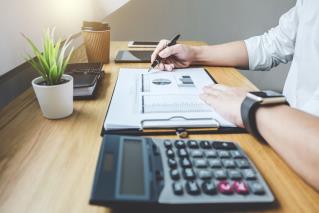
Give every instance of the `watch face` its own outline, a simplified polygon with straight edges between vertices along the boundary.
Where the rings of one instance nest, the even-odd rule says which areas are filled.
[[[266,91],[249,92],[247,95],[247,97],[252,99],[257,102],[258,102],[262,105],[273,104],[280,104],[287,103],[286,99],[283,95],[269,90],[264,90]]]
[[[273,91],[267,90],[263,91],[249,92],[252,94],[262,98],[278,97],[283,97],[283,95],[279,93]]]

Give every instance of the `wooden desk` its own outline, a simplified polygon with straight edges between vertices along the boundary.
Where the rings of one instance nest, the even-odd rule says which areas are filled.
[[[149,64],[113,64],[117,50],[127,48],[127,42],[111,42],[111,63],[105,66],[106,74],[96,100],[84,101],[76,101],[74,105],[74,112],[71,117],[61,120],[47,120],[42,115],[32,89],[28,90],[16,99],[0,112],[0,212],[8,213],[15,212],[78,212],[109,212],[108,208],[101,208],[88,205],[96,163],[101,142],[100,132],[116,78],[119,67],[136,67],[145,68]],[[198,139],[214,139],[235,141],[239,143],[255,163],[262,173],[272,189],[278,202],[276,207],[264,210],[267,212],[319,212],[319,193],[310,187],[288,167],[286,163],[268,146],[259,143],[253,138],[245,133],[235,135],[192,135],[191,138]],[[233,86],[243,86],[253,89],[254,85],[233,68],[226,68],[210,67],[209,71],[218,82]],[[85,53],[81,47],[73,56],[73,61],[86,61]],[[189,42],[201,46],[202,42]],[[165,136],[171,138],[175,136]]]

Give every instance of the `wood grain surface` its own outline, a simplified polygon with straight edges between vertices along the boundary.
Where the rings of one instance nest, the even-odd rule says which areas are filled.
[[[26,91],[3,109],[0,114],[0,213],[15,213],[28,212],[32,213],[55,212],[111,212],[109,208],[95,207],[88,204],[101,141],[100,133],[107,107],[110,100],[117,74],[120,67],[146,68],[150,64],[115,64],[114,59],[118,50],[127,48],[127,42],[111,42],[110,64],[104,65],[105,77],[97,95],[97,100],[75,101],[74,106],[74,112],[70,117],[60,120],[49,120],[43,117],[32,89]],[[233,141],[238,142],[255,163],[263,175],[273,191],[277,201],[276,205],[271,207],[245,210],[240,209],[231,211],[260,212],[319,212],[319,193],[307,184],[267,145],[261,144],[248,134],[215,134],[211,135],[190,135],[191,139],[212,139]],[[235,69],[220,67],[206,67],[219,83],[234,86],[242,86],[251,89],[257,88]],[[80,47],[73,56],[72,62],[86,62],[85,50]],[[194,45],[203,45],[203,42],[185,42]],[[178,138],[175,136],[160,136],[164,138]],[[123,212],[133,212],[133,210],[127,210]]]

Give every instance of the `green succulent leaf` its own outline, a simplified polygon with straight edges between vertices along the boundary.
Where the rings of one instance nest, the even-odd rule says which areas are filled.
[[[69,37],[64,43],[59,38],[57,42],[54,41],[54,36],[55,28],[51,29],[53,30],[48,29],[44,32],[42,45],[43,49],[43,53],[38,49],[32,40],[23,34],[22,35],[27,41],[31,48],[35,58],[33,58],[29,55],[27,55],[26,59],[30,64],[34,70],[38,72],[39,75],[43,77],[47,85],[54,85],[59,84],[63,75],[67,65],[73,52],[73,47],[67,56],[66,54],[67,50],[70,46],[72,42]]]

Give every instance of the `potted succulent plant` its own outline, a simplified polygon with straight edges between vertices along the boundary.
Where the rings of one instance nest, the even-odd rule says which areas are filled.
[[[54,40],[54,29],[52,30],[48,29],[44,34],[43,41],[43,51],[41,52],[29,38],[23,35],[31,47],[34,55],[34,58],[28,55],[27,59],[33,68],[41,76],[36,78],[32,81],[32,85],[39,103],[43,116],[50,119],[58,119],[66,117],[72,114],[73,110],[73,80],[72,76],[64,74],[64,72],[70,59],[73,49],[73,48],[66,57],[66,52],[72,42],[69,38],[63,43],[60,38],[56,43]]]

